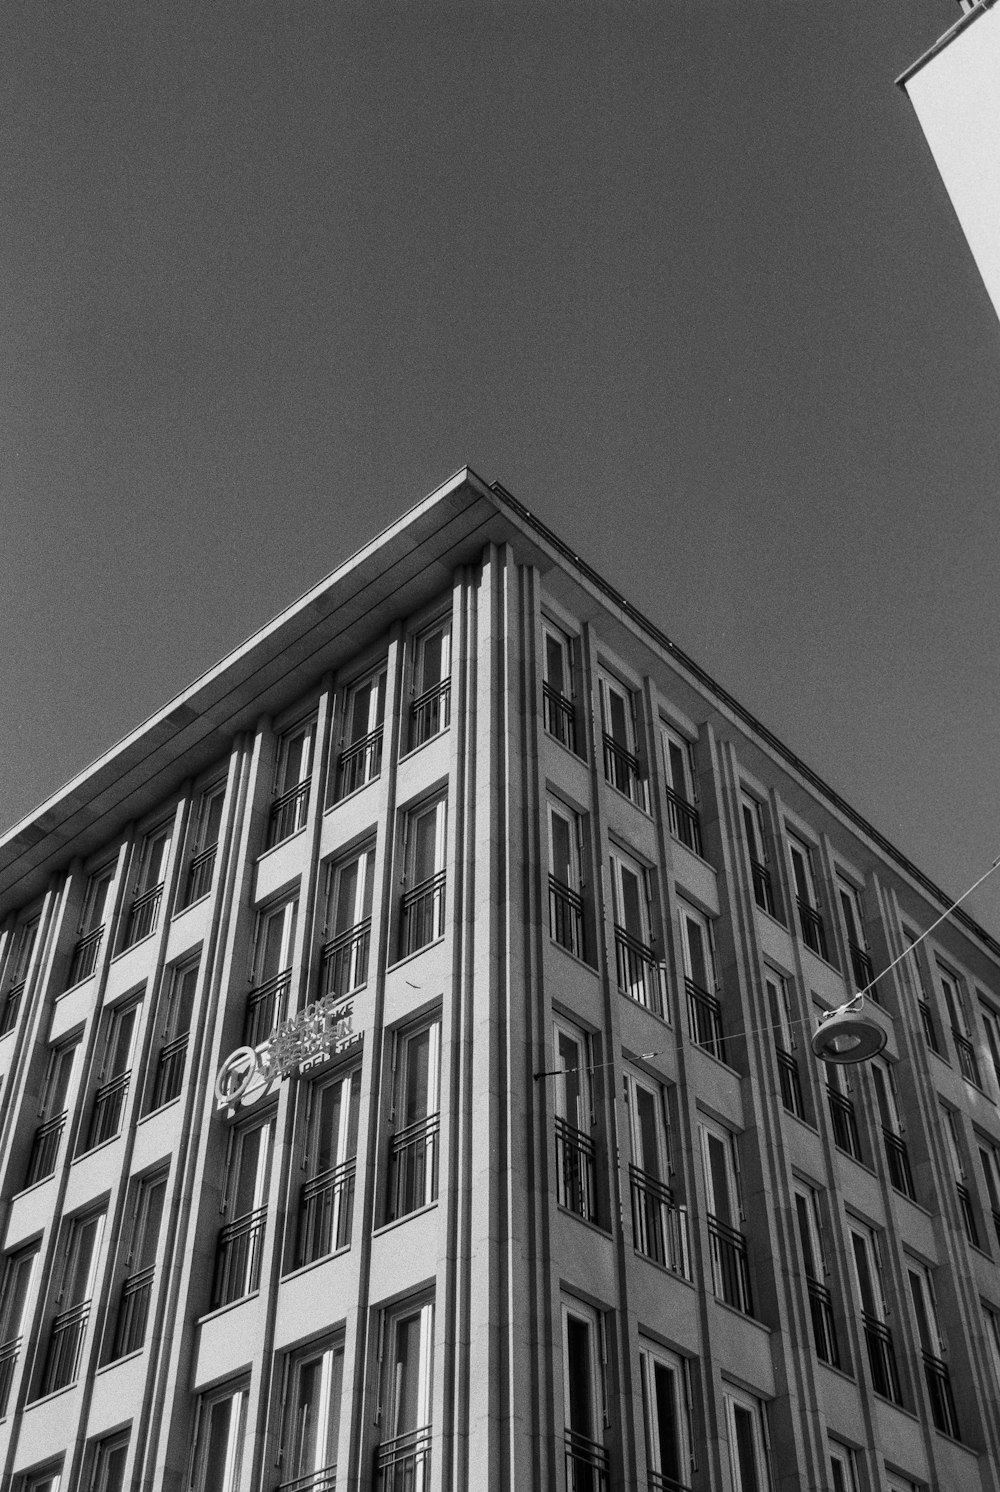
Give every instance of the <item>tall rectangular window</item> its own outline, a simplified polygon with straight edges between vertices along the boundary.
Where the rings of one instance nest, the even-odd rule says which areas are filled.
[[[336,769],[335,800],[343,799],[378,778],[381,774],[387,673],[386,666],[382,667],[350,686],[345,699],[341,747]]]
[[[1000,1310],[983,1304],[984,1320],[986,1331],[987,1344],[992,1361],[997,1389],[1000,1393]]]
[[[876,1099],[890,1180],[894,1189],[915,1201],[915,1190],[906,1144],[903,1138],[904,1126],[899,1107],[893,1066],[882,1057],[873,1058],[869,1067]]]
[[[249,1392],[246,1384],[218,1389],[200,1398],[193,1484],[194,1492],[238,1492],[241,1479]]]
[[[273,1135],[273,1116],[231,1130],[226,1182],[225,1210],[230,1220],[221,1228],[217,1245],[213,1308],[228,1304],[254,1292],[259,1288]]]
[[[307,1088],[306,1141],[303,1163],[306,1175],[300,1195],[296,1265],[304,1265],[347,1246],[351,1239],[356,1161],[360,1070],[353,1069],[312,1083]]]
[[[273,794],[269,813],[266,848],[270,849],[295,834],[305,826],[308,814],[315,731],[315,721],[311,719],[297,725],[280,736],[277,745]]]
[[[93,1492],[122,1492],[125,1487],[125,1478],[129,1441],[129,1431],[124,1431],[98,1441],[93,1449],[93,1468],[90,1486]]]
[[[133,1183],[127,1230],[123,1232],[124,1256],[119,1268],[124,1271],[120,1289],[117,1312],[107,1361],[116,1360],[137,1351],[144,1345],[154,1278],[156,1256],[167,1186],[167,1174],[161,1172]]]
[[[562,802],[550,800],[548,804],[549,866],[549,911],[550,935],[557,944],[581,959],[586,957],[586,944],[584,927],[583,876],[584,853],[582,816]]]
[[[683,902],[679,909],[679,921],[689,1025],[693,1041],[721,1061],[726,1059],[720,998],[718,998],[712,930],[708,919],[688,904]]]
[[[955,1439],[959,1438],[958,1422],[948,1366],[944,1359],[945,1349],[939,1326],[932,1273],[927,1267],[912,1260],[907,1260],[907,1278],[920,1347],[932,1420],[937,1430]]]
[[[287,1014],[291,982],[293,954],[297,916],[297,900],[293,899],[259,912],[256,924],[252,968],[252,986],[247,999],[243,1034],[244,1044],[255,1047],[265,1040]]]
[[[997,1246],[1000,1247],[1000,1149],[990,1140],[980,1135],[977,1140],[981,1166],[992,1216]]]
[[[157,1019],[151,1065],[153,1086],[148,1091],[147,1112],[152,1112],[177,1098],[181,1090],[185,1066],[189,1035],[200,964],[196,960],[167,969]]]
[[[688,1386],[685,1365],[680,1358],[661,1347],[646,1347],[639,1355],[648,1487],[654,1492],[677,1492],[686,1486],[693,1465]]]
[[[572,639],[551,624],[543,623],[543,719],[546,732],[575,754],[578,749],[578,740],[574,682],[575,675]]]
[[[807,1289],[814,1346],[819,1359],[835,1367],[841,1367],[840,1355],[831,1294],[825,1282],[827,1273],[822,1240],[823,1232],[819,1193],[804,1182],[796,1183],[793,1193],[796,1226]]]
[[[430,1300],[419,1303],[406,1303],[382,1313],[380,1334],[379,1395],[378,1418],[382,1429],[377,1456],[377,1492],[428,1492],[431,1474],[434,1306]]]
[[[775,887],[770,867],[768,827],[764,805],[757,799],[745,794],[741,798],[741,808],[747,852],[749,858],[755,901],[758,907],[772,917],[778,917],[778,908]]]
[[[967,1239],[975,1248],[980,1246],[978,1228],[972,1194],[969,1188],[966,1161],[966,1148],[958,1112],[941,1104],[943,1120],[942,1131],[954,1174],[959,1212]]]
[[[610,867],[618,988],[627,996],[662,1017],[664,1009],[664,970],[653,954],[650,903],[649,872],[622,850],[616,849],[610,854]]]
[[[661,722],[660,737],[667,801],[668,824],[671,834],[694,854],[702,856],[702,843],[692,749],[691,744]]]
[[[199,796],[187,847],[187,861],[184,871],[177,911],[182,910],[208,895],[211,890],[227,785],[222,779],[203,790]]]
[[[60,1144],[67,1118],[67,1099],[78,1043],[72,1042],[49,1049],[39,1112],[40,1121],[34,1133],[24,1186],[30,1186],[54,1174]]]
[[[765,971],[765,984],[772,1027],[783,1107],[800,1119],[805,1119],[805,1106],[801,1077],[795,1053],[798,1046],[799,1021],[792,1007],[790,983],[783,975],[769,967]]]
[[[102,1042],[90,1115],[83,1150],[89,1150],[119,1134],[129,1087],[139,1025],[140,1002],[133,1000],[106,1011],[103,1023]]]
[[[7,949],[0,978],[0,991],[2,998],[0,1005],[0,1037],[13,1030],[17,1022],[39,925],[39,919],[35,917],[14,927],[8,937]]]
[[[829,1446],[832,1492],[859,1492],[854,1452],[849,1448],[836,1441],[830,1441]]]
[[[787,839],[802,940],[813,953],[826,960],[828,956],[825,928],[813,866],[812,852],[807,845],[790,834]]]
[[[626,1072],[623,1079],[625,1101],[628,1109],[631,1146],[630,1183],[634,1245],[636,1252],[685,1277],[690,1277],[688,1254],[687,1209],[676,1203],[670,1183],[671,1173],[664,1093],[659,1085]]]
[[[0,1286],[0,1419],[7,1414],[11,1387],[21,1347],[25,1320],[25,1309],[30,1291],[38,1249],[37,1245],[7,1256],[3,1262],[2,1282]]]
[[[82,1351],[96,1284],[105,1217],[103,1211],[72,1219],[64,1225],[64,1240],[59,1290],[56,1297],[57,1313],[52,1320],[40,1385],[40,1395],[44,1396],[76,1381],[81,1365]]]
[[[324,933],[325,941],[321,957],[320,996],[342,997],[364,986],[368,978],[375,854],[374,845],[370,845],[346,859],[329,866],[327,876]]]
[[[407,957],[444,935],[446,907],[447,800],[443,797],[412,810],[406,815],[404,859],[406,887],[401,904],[401,938],[400,957]]]
[[[583,1032],[561,1021],[554,1026],[555,1066],[558,1074],[552,1079],[555,1112],[556,1175],[558,1200],[560,1205],[588,1220],[597,1221],[595,1148],[592,1134],[593,1109],[589,1039]]]
[[[340,1340],[331,1344],[309,1347],[292,1357],[288,1366],[289,1379],[284,1437],[282,1492],[334,1492],[337,1481],[337,1464],[343,1384],[344,1347]]]
[[[865,991],[878,1003],[879,995],[877,986],[874,982],[874,971],[864,930],[864,917],[860,894],[856,888],[841,876],[837,876],[837,891],[847,940],[852,973],[856,990]]]
[[[734,1492],[769,1492],[770,1484],[765,1409],[762,1402],[746,1394],[738,1394],[734,1391],[727,1394],[725,1402],[731,1474]]]
[[[574,1492],[608,1492],[610,1467],[608,1452],[604,1443],[607,1419],[606,1350],[603,1318],[581,1303],[564,1303],[562,1309],[564,1429],[566,1486]]]
[[[952,1035],[958,1058],[960,1071],[965,1079],[977,1087],[981,1087],[978,1061],[970,1030],[965,995],[956,977],[938,964],[938,978],[951,1026]]]
[[[162,898],[171,841],[172,826],[168,823],[158,827],[146,835],[140,847],[132,900],[126,920],[122,948],[128,948],[150,935],[157,925]]]
[[[881,1242],[876,1230],[856,1221],[849,1229],[849,1243],[858,1301],[860,1305],[872,1386],[876,1394],[901,1405],[903,1401],[893,1339],[888,1323],[889,1310],[884,1293]]]
[[[987,1048],[993,1073],[993,1078],[998,1090],[1000,1090],[1000,1015],[995,1008],[984,1000],[980,999],[979,1006],[985,1034]]]
[[[61,1466],[51,1466],[47,1468],[26,1473],[23,1479],[17,1482],[18,1492],[60,1492],[62,1482],[61,1471]]]
[[[931,995],[924,977],[917,948],[918,936],[904,926],[902,932],[907,955],[899,966],[906,991],[916,1000],[921,1020],[922,1031],[925,1043],[929,1049],[940,1055],[941,1049]]]
[[[735,1136],[713,1124],[703,1123],[699,1125],[712,1263],[713,1287],[717,1297],[747,1315],[753,1315],[747,1242],[741,1230],[742,1212],[737,1142]]]
[[[829,1112],[834,1141],[836,1147],[856,1160],[861,1161],[862,1157],[860,1136],[855,1112],[850,1079],[845,1074],[845,1069],[836,1064],[822,1064],[825,1077]]]
[[[441,1023],[435,1020],[417,1027],[397,1032],[394,1039],[393,1106],[393,1131],[390,1149],[389,1220],[394,1220],[437,1200],[440,1138],[440,1089]]]
[[[412,751],[446,729],[450,723],[451,683],[451,621],[448,617],[437,622],[417,635],[413,641],[412,686],[409,726],[409,747]]]
[[[634,696],[622,686],[605,675],[599,675],[599,688],[602,719],[605,778],[612,787],[622,793],[644,811],[647,807],[646,787],[638,754],[638,739]]]
[[[83,900],[78,928],[78,937],[72,953],[67,983],[67,989],[74,986],[92,975],[95,970],[105,927],[105,919],[109,910],[108,900],[115,874],[115,864],[111,863],[100,868],[89,877]]]

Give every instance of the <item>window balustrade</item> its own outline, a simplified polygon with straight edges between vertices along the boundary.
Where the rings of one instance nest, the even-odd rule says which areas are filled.
[[[266,848],[270,849],[287,839],[304,827],[308,816],[310,782],[306,780],[295,785],[275,798],[271,805],[267,830]]]
[[[699,814],[697,809],[669,787],[665,787],[669,830],[672,835],[689,850],[700,857],[702,856],[702,843]]]
[[[341,800],[377,779],[381,775],[383,743],[383,727],[379,726],[366,736],[344,749],[340,754],[337,766],[336,799]]]
[[[350,1243],[353,1214],[356,1162],[351,1159],[307,1181],[302,1187],[299,1208],[297,1266],[305,1265],[345,1247]]]
[[[851,941],[848,945],[853,975],[856,989],[860,991],[867,991],[867,997],[879,1003],[877,989],[868,987],[873,985],[874,977],[874,971],[872,961],[867,951]]]
[[[543,721],[546,732],[575,754],[577,749],[576,717],[573,702],[554,688],[546,681],[543,685]]]
[[[714,1293],[727,1304],[749,1316],[753,1316],[747,1245],[744,1235],[710,1213],[708,1219]]]
[[[431,1467],[431,1427],[426,1426],[405,1433],[381,1444],[376,1451],[376,1492],[426,1492],[430,1485]]]
[[[797,897],[797,906],[799,914],[801,932],[804,943],[812,952],[825,960],[827,959],[827,944],[824,923],[821,914],[800,897]]]
[[[981,1086],[978,1063],[974,1047],[971,1041],[956,1029],[952,1027],[952,1033],[959,1061],[960,1070],[964,1078],[978,1088]]]
[[[885,1324],[863,1312],[862,1318],[873,1388],[876,1393],[898,1405],[902,1404],[902,1393],[891,1333]]]
[[[662,1017],[664,1010],[665,986],[665,971],[657,961],[652,949],[631,935],[624,928],[615,925],[615,936],[617,978],[619,989],[637,1003]]]
[[[596,1221],[595,1168],[595,1149],[591,1138],[559,1116],[555,1116],[555,1129],[557,1192],[559,1204],[588,1221]]]
[[[830,1291],[817,1280],[808,1279],[807,1284],[811,1320],[815,1350],[818,1358],[822,1361],[836,1368],[840,1367],[840,1356],[831,1296]]]
[[[883,1127],[883,1135],[890,1181],[894,1189],[911,1199],[915,1199],[915,1189],[906,1144],[901,1138],[888,1129]]]
[[[35,1132],[29,1157],[25,1186],[30,1186],[52,1175],[55,1170],[58,1151],[68,1114],[64,1111],[39,1125]]]
[[[2,1013],[0,1013],[0,1037],[13,1030],[17,1022],[25,986],[25,981],[21,981],[8,989],[4,998]]]
[[[122,948],[127,949],[149,936],[156,926],[163,890],[163,882],[135,897],[129,912]]]
[[[71,959],[67,983],[67,988],[71,988],[91,976],[95,970],[105,927],[101,926],[79,939],[75,945]]]
[[[217,845],[213,844],[192,858],[188,865],[184,880],[182,893],[177,910],[183,910],[209,894],[213,876],[217,850]]]
[[[687,1209],[677,1204],[670,1188],[634,1166],[629,1166],[634,1244],[637,1252],[684,1278],[690,1278]]]
[[[646,805],[645,786],[641,773],[639,760],[612,737],[604,734],[604,763],[605,777],[609,784],[627,797],[639,807],[644,809]]]
[[[291,970],[286,970],[251,990],[248,994],[245,1015],[243,1040],[245,1045],[256,1047],[267,1039],[284,1016],[291,979]]]
[[[390,1151],[390,1220],[404,1216],[436,1200],[438,1191],[439,1148],[440,1116],[436,1113],[418,1120],[393,1134]]]
[[[120,1130],[123,1111],[130,1080],[130,1071],[126,1071],[96,1089],[87,1137],[86,1150],[92,1149],[117,1135]]]
[[[408,956],[433,942],[444,933],[446,901],[446,872],[442,870],[418,884],[403,895],[401,913],[401,957]]]
[[[321,953],[320,997],[341,997],[361,987],[367,982],[371,923],[370,918],[344,931],[325,945]]]
[[[707,1050],[720,1061],[725,1061],[725,1050],[720,1001],[689,978],[685,978],[685,983],[691,1032],[694,1042]]]
[[[956,1440],[960,1439],[956,1408],[947,1363],[924,1349],[922,1353],[925,1379],[931,1408],[932,1422],[938,1431]]]
[[[445,679],[431,686],[412,702],[410,710],[410,749],[414,750],[447,728],[450,723],[451,679]]]
[[[223,1226],[219,1234],[212,1302],[214,1308],[229,1304],[256,1291],[259,1286],[263,1240],[266,1218],[266,1207],[262,1207]]]
[[[608,1450],[604,1446],[584,1435],[567,1428],[565,1432],[565,1459],[567,1492],[608,1492],[610,1473]]]
[[[164,1044],[161,1048],[158,1056],[152,1096],[150,1103],[150,1113],[179,1097],[182,1085],[188,1042],[188,1033],[184,1032]]]
[[[337,1478],[337,1467],[335,1463],[308,1473],[280,1484],[276,1492],[336,1492]],[[415,1492],[415,1488],[410,1488],[407,1492]]]
[[[22,1337],[18,1336],[0,1344],[0,1419],[7,1414],[10,1392],[22,1341]]]
[[[971,1195],[968,1189],[962,1184],[957,1184],[956,1189],[963,1228],[969,1243],[978,1249],[979,1245],[978,1229]]]
[[[834,1141],[836,1147],[856,1160],[861,1160],[860,1140],[853,1102],[828,1086],[827,1094]]]
[[[805,1117],[804,1101],[800,1075],[795,1057],[785,1050],[778,1048],[776,1054],[779,1072],[779,1080],[783,1107],[789,1112],[801,1119]]]
[[[122,1287],[111,1358],[112,1362],[139,1350],[144,1344],[155,1269],[151,1266],[125,1279]]]
[[[43,1397],[75,1382],[78,1376],[83,1343],[90,1312],[91,1301],[87,1300],[56,1316],[53,1321],[41,1381],[40,1392]]]
[[[771,876],[770,872],[767,866],[756,860],[750,860],[754,895],[757,906],[771,916],[776,916],[776,907]]]
[[[583,901],[578,893],[550,875],[549,880],[549,907],[550,935],[556,943],[582,960],[585,956],[583,910]]]

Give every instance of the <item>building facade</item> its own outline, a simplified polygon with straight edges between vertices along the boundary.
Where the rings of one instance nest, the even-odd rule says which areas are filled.
[[[500,1492],[741,1492],[1000,1488],[1000,947],[961,912],[916,943],[947,906],[943,893],[503,489],[463,470],[0,841],[0,1240],[0,1465],[13,1490]],[[825,1068],[809,1050],[817,1019],[878,976],[871,1012],[888,1034],[884,1053],[865,1067]]]

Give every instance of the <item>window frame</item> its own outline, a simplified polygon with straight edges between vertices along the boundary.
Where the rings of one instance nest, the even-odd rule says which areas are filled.
[[[317,1492],[334,1492],[339,1455],[339,1441],[343,1418],[345,1337],[342,1329],[285,1354],[283,1398],[280,1431],[279,1457],[282,1469],[282,1484],[313,1488]],[[318,1399],[321,1403],[316,1445],[310,1457],[303,1444],[308,1433],[305,1424],[309,1415],[309,1405],[302,1400],[303,1373],[317,1362],[321,1363]],[[325,1446],[323,1463],[304,1467],[303,1459],[319,1460],[318,1447],[321,1442]]]
[[[192,1492],[239,1492],[245,1445],[250,1380],[249,1375],[241,1376],[199,1395],[193,1440],[192,1467],[189,1483]],[[216,1408],[224,1404],[231,1405],[225,1433],[223,1480],[208,1483],[211,1467],[209,1460],[212,1444],[212,1422]]]
[[[690,1366],[688,1359],[644,1338],[640,1338],[639,1371],[642,1401],[642,1413],[647,1474],[665,1478],[666,1485],[688,1485],[696,1468],[691,1425],[691,1401]],[[660,1412],[660,1396],[657,1385],[656,1368],[664,1370],[671,1378],[669,1415],[673,1420],[672,1427],[676,1444],[673,1459],[678,1475],[664,1469],[664,1451],[661,1441],[661,1431],[663,1416]]]
[[[724,1401],[731,1481],[734,1492],[769,1492],[772,1486],[769,1443],[766,1415],[766,1405],[763,1400],[727,1384]],[[751,1442],[749,1448],[754,1464],[750,1467],[756,1486],[747,1483],[740,1463],[742,1459],[737,1414],[744,1415],[751,1431]]]

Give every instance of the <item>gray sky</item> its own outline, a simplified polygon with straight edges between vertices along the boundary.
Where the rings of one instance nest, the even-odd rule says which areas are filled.
[[[893,82],[960,14],[944,0],[681,4],[289,0],[162,5],[13,1],[6,7],[0,130],[0,338],[2,824],[13,822],[464,462],[500,479],[948,890],[959,893],[1000,851],[997,547],[1000,536],[1000,330],[906,96]],[[1000,932],[1000,874],[969,905]]]

